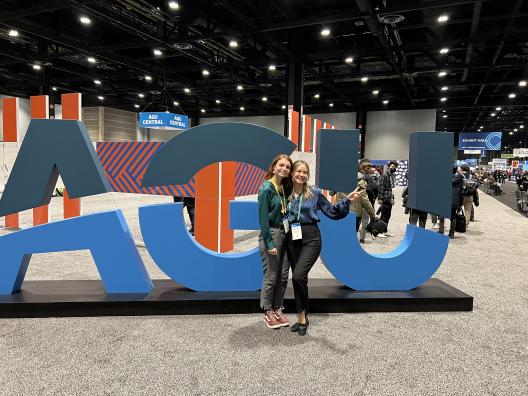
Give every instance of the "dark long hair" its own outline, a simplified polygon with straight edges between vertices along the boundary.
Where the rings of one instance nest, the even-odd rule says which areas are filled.
[[[283,187],[286,197],[290,196],[293,189],[293,185],[291,175],[293,168],[293,162],[291,158],[287,155],[283,154],[278,154],[274,159],[270,165],[265,175],[264,180],[270,180],[273,176],[273,170],[280,159],[286,159],[290,164],[290,174],[286,177],[282,179],[281,184]]]

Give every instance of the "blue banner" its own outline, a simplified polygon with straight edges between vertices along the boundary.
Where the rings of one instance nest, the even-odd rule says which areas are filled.
[[[184,115],[177,114],[164,112],[140,112],[139,115],[139,126],[143,128],[160,129],[189,129],[188,121],[188,117]]]
[[[501,150],[502,132],[481,132],[479,133],[460,133],[459,138],[458,149],[461,150],[471,149],[494,150]]]

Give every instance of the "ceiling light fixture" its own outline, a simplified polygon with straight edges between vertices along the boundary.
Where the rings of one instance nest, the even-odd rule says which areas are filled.
[[[168,4],[169,9],[174,10],[178,10],[179,8],[179,3],[176,1],[169,1]]]
[[[37,70],[41,70],[41,66],[38,64],[33,64],[32,67],[33,69],[39,71]]]
[[[362,77],[361,80],[361,82],[366,83],[368,81],[368,77],[364,76],[366,77]]]
[[[221,104],[221,101],[218,99],[216,99],[215,102],[217,104]]]
[[[515,93],[511,93],[507,96],[511,99],[512,99],[516,97],[516,94]]]
[[[524,127],[524,125],[520,125],[520,128],[523,129]]]
[[[149,75],[145,75],[145,77],[144,77],[147,82],[151,82],[152,81],[152,77]]]
[[[191,90],[190,89],[186,87],[185,89],[184,87],[184,91],[186,94],[190,94]]]
[[[317,93],[313,95],[313,98],[318,99],[320,98],[320,94],[318,93]]]
[[[449,89],[448,86],[444,86],[440,89],[443,91],[447,91]]]
[[[497,111],[501,111],[502,109],[502,107],[496,107],[495,111],[496,110]]]
[[[494,117],[496,116],[496,113],[491,113],[491,116]]]
[[[13,29],[11,29],[10,31],[9,29],[8,35],[11,37],[17,37],[19,36],[19,32],[17,30]]]
[[[269,65],[268,70],[270,71],[274,71],[276,70],[276,66],[274,64],[270,64],[272,65]]]
[[[229,43],[229,47],[232,48],[237,48],[238,46],[238,42],[235,40],[231,40]]]
[[[444,114],[442,117],[444,118],[448,118],[448,116]]]
[[[522,80],[517,84],[521,87],[525,87],[527,86],[527,82],[526,80]]]
[[[513,132],[509,132],[509,135],[513,135]]]
[[[345,60],[346,63],[349,64],[353,63],[353,57],[347,57]]]
[[[241,91],[245,88],[241,85],[237,85],[237,88],[235,88],[239,91]]]
[[[439,23],[443,23],[448,21],[449,20],[449,16],[447,14],[443,14],[439,16],[437,20]]]
[[[438,77],[445,77],[447,73],[444,71],[442,71],[438,73]]]
[[[86,16],[81,16],[79,19],[82,24],[87,25],[91,24],[91,22],[92,22],[90,18]]]
[[[140,108],[140,105],[138,104],[134,104],[135,109],[136,108]]]
[[[179,106],[179,102],[177,101],[173,101],[173,105],[175,106]]]
[[[443,97],[439,100],[442,102],[443,102],[447,101],[447,97]]]
[[[245,109],[245,107],[241,106],[240,109],[240,111],[244,111]]]
[[[96,63],[96,59],[93,57],[87,57],[87,61],[92,64],[95,64]]]
[[[286,105],[282,105],[282,107],[281,107],[283,110],[286,109]]]
[[[516,128],[514,128],[514,132],[517,132],[519,130]]]
[[[378,95],[379,94],[379,90],[373,90],[372,93],[374,95]]]
[[[264,96],[263,98],[262,96],[262,101],[265,102],[267,102],[268,98]]]
[[[389,100],[383,100],[382,104],[383,103],[385,105],[387,105],[389,102]]]
[[[334,103],[329,103],[329,107],[333,107],[334,105]]]
[[[105,99],[103,96],[98,96],[98,99],[101,101]]]
[[[101,81],[96,79],[96,80],[93,81],[95,85],[101,85]]]
[[[53,86],[55,87],[52,87],[53,92],[54,91],[57,91],[57,87]]]
[[[323,28],[320,33],[322,37],[327,37],[329,36],[331,32],[329,28]]]
[[[139,93],[138,96],[140,98],[144,98],[145,95],[143,93]]]
[[[201,113],[205,113],[206,111],[206,110],[202,108],[201,111]]]
[[[440,49],[440,54],[447,54],[449,51],[449,49],[444,47],[445,48]]]
[[[153,49],[153,54],[156,56],[162,56],[163,53],[162,52],[160,49]]]
[[[207,69],[203,69],[202,71],[202,75],[205,76],[209,76],[210,74],[210,73]]]

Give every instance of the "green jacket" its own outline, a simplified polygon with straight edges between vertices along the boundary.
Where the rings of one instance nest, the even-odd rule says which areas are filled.
[[[367,183],[364,179],[363,174],[358,173],[358,180],[357,184],[362,190],[358,198],[353,201],[350,206],[350,211],[355,213],[357,217],[361,217],[363,213],[363,209],[367,210],[370,218],[374,218],[376,215],[373,207],[368,198],[368,195],[366,191]],[[348,194],[341,193],[337,193],[336,199],[339,200],[346,197]]]
[[[274,186],[270,181],[266,180],[259,191],[258,198],[259,222],[263,237],[267,250],[272,249],[276,247],[273,241],[270,229],[270,225],[278,225],[282,224],[283,216],[281,212],[281,198],[277,193]]]

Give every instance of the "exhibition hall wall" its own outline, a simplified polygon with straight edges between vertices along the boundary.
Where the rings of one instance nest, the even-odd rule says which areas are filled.
[[[366,123],[365,152],[365,156],[372,159],[385,160],[389,159],[402,160],[408,160],[409,154],[409,135],[414,132],[421,131],[435,131],[436,121],[436,109],[426,109],[422,110],[375,111],[367,113]]]

